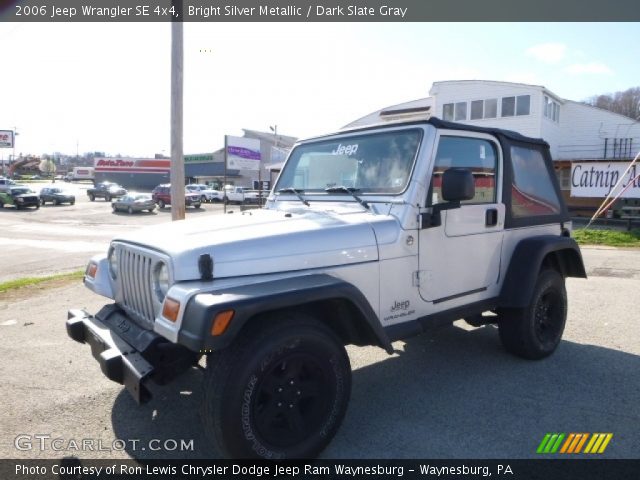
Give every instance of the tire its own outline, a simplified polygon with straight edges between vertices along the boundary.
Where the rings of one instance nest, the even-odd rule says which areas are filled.
[[[133,209],[130,205],[128,208],[128,214],[130,214],[130,215],[134,213]]]
[[[44,206],[46,202],[45,201],[45,200],[41,198],[40,201],[40,205],[43,206]]]
[[[36,204],[35,207],[36,211],[37,210],[40,208],[40,204]]]
[[[194,207],[195,209],[199,209],[201,208],[201,204],[195,204]]]
[[[202,203],[205,203],[207,200],[206,196],[204,195],[202,195],[200,199]]]
[[[110,202],[111,200],[111,196],[109,195],[105,195],[105,200],[106,202]]]
[[[70,204],[72,207],[75,203],[75,201],[71,201]]]
[[[542,359],[552,354],[560,343],[566,322],[567,310],[567,297],[563,275],[555,270],[545,269],[540,272],[532,293],[530,304],[524,308],[500,310],[499,331],[501,341],[506,350],[514,355],[533,360]]]
[[[115,214],[117,212],[117,208],[115,204],[110,205],[112,206],[112,210]]]
[[[347,408],[351,389],[351,373],[349,360],[343,345],[328,328],[308,317],[299,316],[280,319],[270,315],[256,323],[230,347],[209,356],[205,373],[202,416],[204,428],[217,453],[225,457],[238,458],[312,458],[322,451],[338,430]]]
[[[59,201],[56,199],[54,199],[53,204],[54,206],[58,206],[59,205]]]
[[[95,196],[93,194],[89,194],[88,196],[90,201],[93,201],[91,202],[95,201]]]
[[[160,209],[164,209],[165,207],[165,202],[163,200],[159,200],[158,202],[158,206]]]

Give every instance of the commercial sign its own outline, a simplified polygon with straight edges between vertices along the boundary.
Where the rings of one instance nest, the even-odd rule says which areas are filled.
[[[586,197],[605,198],[618,183],[620,180],[620,183],[613,193],[614,196],[623,190],[625,191],[619,196],[622,198],[640,198],[640,178],[637,177],[640,172],[640,164],[636,164],[626,171],[630,163],[622,162],[583,162],[572,164],[571,179],[571,197]]]
[[[227,136],[227,168],[241,170],[259,170],[261,157],[260,144],[260,140],[242,137]]]
[[[215,161],[214,155],[211,153],[204,153],[200,154],[188,154],[184,155],[184,163],[202,163],[211,162]]]
[[[165,174],[170,171],[170,159],[152,159],[130,158],[96,158],[94,163],[96,172],[113,172],[136,173],[160,173]]]
[[[14,132],[10,130],[0,130],[0,148],[13,148],[14,144]]]

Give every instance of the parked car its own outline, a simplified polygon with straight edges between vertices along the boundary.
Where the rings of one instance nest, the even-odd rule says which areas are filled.
[[[13,180],[6,178],[0,178],[0,191],[3,191],[7,192],[11,189],[10,188],[17,185]]]
[[[115,183],[109,182],[100,182],[95,187],[87,189],[87,194],[91,202],[98,198],[103,197],[108,203],[113,198],[121,197],[127,194],[127,190]]]
[[[118,198],[112,202],[112,209],[114,213],[121,211],[126,211],[130,214],[147,210],[151,213],[155,210],[156,204],[151,195],[147,193],[139,193],[131,192],[119,198]]]
[[[227,185],[224,192],[224,200],[228,203],[244,204],[253,203],[259,203],[258,192],[250,189],[246,187],[241,187],[237,186]]]
[[[204,184],[190,184],[186,185],[186,189],[191,192],[200,194],[201,202],[211,202],[220,201],[222,198],[221,192],[217,190],[213,189],[208,186]]]
[[[171,188],[170,184],[161,184],[154,188],[152,192],[152,198],[157,203],[159,208],[163,209],[167,205],[171,205]],[[200,194],[191,192],[185,189],[185,206],[192,206],[197,209],[201,207],[201,198]]]
[[[48,202],[50,202],[54,205],[58,205],[64,203],[68,203],[71,205],[75,205],[75,195],[61,188],[57,187],[44,187],[40,192],[40,204],[44,206]]]
[[[34,207],[39,210],[40,204],[38,194],[26,186],[15,186],[6,191],[0,192],[0,208],[2,208],[6,205],[15,206],[15,208],[19,210],[28,207]]]
[[[107,378],[124,385],[138,403],[146,402],[157,390],[148,386],[189,371],[206,355],[206,369],[197,378],[203,382],[201,418],[193,428],[203,429],[217,455],[238,458],[310,458],[319,454],[336,434],[347,410],[351,389],[351,367],[345,345],[380,346],[393,355],[395,342],[462,318],[474,327],[496,324],[478,336],[484,345],[468,355],[494,356],[485,368],[512,368],[487,338],[498,335],[507,352],[526,359],[539,360],[552,354],[560,344],[567,317],[566,277],[587,277],[579,247],[570,236],[572,226],[554,169],[548,143],[510,131],[427,119],[407,110],[395,116],[381,114],[377,124],[296,143],[263,210],[247,215],[214,215],[205,220],[119,233],[105,252],[90,259],[83,284],[97,294],[114,300],[93,315],[79,308],[68,311],[66,329],[72,340],[87,344]],[[404,360],[404,371],[425,368],[422,354]],[[135,418],[149,412],[126,404],[116,413]],[[419,392],[425,405],[439,393],[436,386]],[[376,401],[374,396],[358,388],[359,401]],[[96,373],[74,369],[91,383]],[[566,343],[558,366],[572,354]],[[532,367],[536,373],[553,365],[539,363]],[[438,420],[425,409],[425,424]],[[521,376],[529,374],[523,363],[516,364]],[[464,370],[451,374],[464,379]],[[88,414],[101,407],[87,406]]]

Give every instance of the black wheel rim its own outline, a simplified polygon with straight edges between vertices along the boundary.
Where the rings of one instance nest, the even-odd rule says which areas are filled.
[[[328,362],[321,362],[311,354],[299,352],[290,354],[276,362],[265,374],[257,386],[257,393],[254,398],[252,411],[254,423],[257,431],[264,441],[274,446],[284,448],[299,444],[319,430],[330,412],[331,400],[335,394],[335,389],[329,380],[331,374]]]
[[[546,345],[553,344],[557,341],[562,325],[562,317],[563,317],[561,296],[555,291],[550,289],[543,292],[536,305],[534,313],[535,329],[536,334],[541,343]]]

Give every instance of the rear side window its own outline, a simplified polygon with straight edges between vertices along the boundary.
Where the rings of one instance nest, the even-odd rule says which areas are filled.
[[[475,195],[473,199],[462,202],[467,204],[490,203],[496,203],[496,186],[497,158],[496,149],[493,143],[484,139],[448,136],[441,136],[438,146],[431,183],[431,205],[445,202],[441,196],[442,174],[449,168],[465,168],[470,170],[473,174],[475,186]]]
[[[511,213],[514,218],[559,214],[561,210],[559,199],[551,179],[542,154],[539,150],[516,146],[511,146],[511,158],[513,169],[513,177],[511,207]]]

